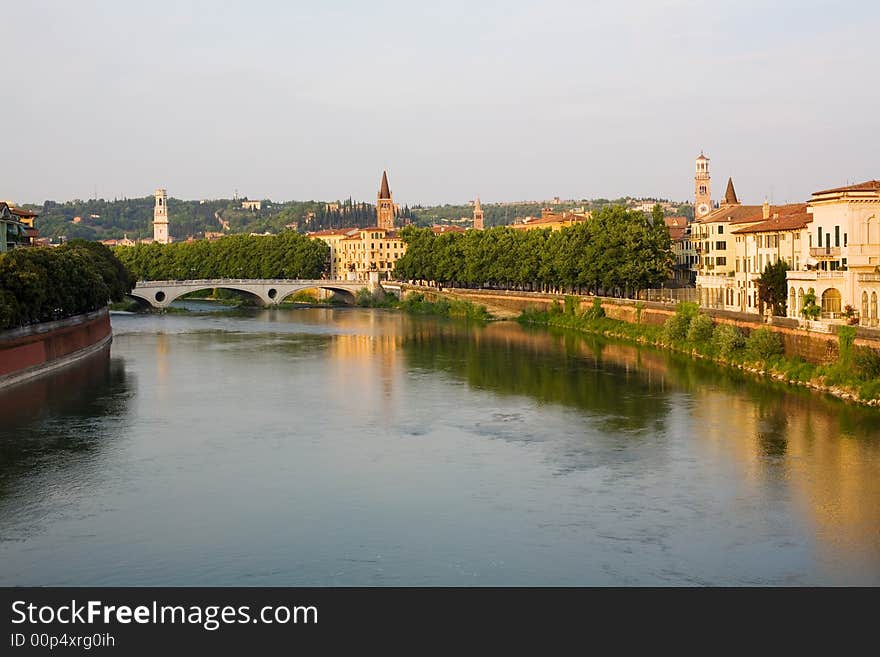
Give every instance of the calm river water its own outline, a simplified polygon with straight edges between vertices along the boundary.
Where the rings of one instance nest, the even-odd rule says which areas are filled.
[[[162,316],[113,315],[113,350],[82,365],[0,395],[0,585],[739,585],[880,584],[880,411],[853,407],[823,396],[796,391],[669,355],[570,333],[527,330],[510,321],[479,326],[363,309],[300,309]]]

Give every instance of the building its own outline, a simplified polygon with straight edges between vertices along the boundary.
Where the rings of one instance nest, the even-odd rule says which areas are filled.
[[[760,222],[747,224],[732,231],[735,255],[735,292],[726,307],[742,312],[764,314],[765,308],[759,298],[758,281],[767,266],[783,261],[789,268],[798,269],[805,261],[804,244],[808,241],[807,228],[813,218],[807,211],[807,203],[772,206],[766,203],[761,208]]]
[[[330,250],[328,271],[330,279],[344,279],[348,270],[348,264],[343,258],[343,251],[340,247],[340,244],[343,239],[357,235],[360,230],[356,228],[346,228],[342,229],[330,229],[307,233],[309,237],[320,239],[328,245]]]
[[[169,233],[167,207],[167,193],[165,189],[160,188],[155,191],[154,214],[153,226],[154,234],[153,241],[162,244],[167,244],[172,241]]]
[[[806,208],[812,216],[812,223],[802,244],[801,266],[788,272],[788,314],[792,317],[800,317],[805,304],[804,297],[812,290],[821,309],[820,320],[843,321],[848,305],[861,325],[875,327],[879,326],[878,301],[880,294],[880,181],[872,180],[863,183],[814,192]]]
[[[587,221],[591,216],[590,212],[583,212],[579,213],[564,211],[561,213],[555,213],[549,208],[543,208],[541,218],[527,219],[520,223],[512,224],[508,227],[517,230],[545,229],[558,230],[579,223]]]
[[[736,260],[736,244],[732,231],[763,221],[762,206],[740,204],[731,179],[729,178],[724,200],[718,208],[702,214],[692,225],[691,236],[697,258],[695,283],[700,292],[700,304],[706,307],[735,309],[741,306],[736,300],[735,264]],[[697,213],[701,215],[700,206],[707,202],[705,198],[701,200],[699,194],[701,180],[708,184],[708,178],[701,177],[703,173],[708,177],[708,168],[700,170],[702,160],[698,157],[695,181],[697,188]],[[704,160],[709,160],[701,155]]]
[[[331,229],[307,233],[310,237],[321,239],[330,247],[329,264],[329,278],[334,279],[357,280],[369,281],[370,272],[378,272],[380,278],[389,278],[396,262],[405,252],[406,246],[394,229],[395,208],[387,178],[387,172],[383,172],[380,188],[377,197],[377,225],[365,228],[353,228]]]
[[[0,201],[0,252],[5,252],[17,248],[33,245],[38,234],[33,224],[37,214],[18,208],[7,202]]]
[[[394,231],[395,205],[393,201],[387,177],[387,171],[383,171],[380,187],[377,197],[377,223],[378,227],[387,231]]]
[[[672,249],[675,259],[673,267],[673,275],[671,283],[675,287],[693,287],[695,283],[695,269],[698,257],[691,232],[692,228],[685,216],[666,216],[664,220],[670,235]]]
[[[473,215],[473,228],[476,230],[484,230],[484,214],[481,205],[479,197],[477,197],[474,204]]]
[[[405,252],[406,246],[395,231],[378,226],[358,228],[354,234],[340,239],[337,246],[338,262],[335,277],[350,280],[359,280],[368,281],[370,272],[378,272],[381,278],[389,278],[396,262]]]
[[[241,208],[246,210],[259,211],[261,210],[262,204],[260,200],[243,200],[241,204]]]

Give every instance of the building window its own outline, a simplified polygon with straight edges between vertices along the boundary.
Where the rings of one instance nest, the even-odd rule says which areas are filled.
[[[822,313],[841,313],[841,293],[835,288],[829,288],[822,293],[821,301]]]
[[[718,228],[718,234],[723,234],[724,230],[724,229],[723,225],[719,225]]]
[[[822,228],[820,225],[817,229],[817,242],[819,247],[821,247],[823,241],[822,238]]]
[[[840,246],[840,229],[839,225],[835,227],[835,246],[838,247]]]
[[[716,264],[719,266],[726,266],[726,257],[720,257],[716,258]]]
[[[724,241],[716,241],[716,245],[715,246],[716,250],[726,250],[726,242]]]

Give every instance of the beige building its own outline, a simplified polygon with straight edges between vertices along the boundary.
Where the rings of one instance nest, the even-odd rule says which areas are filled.
[[[244,200],[241,204],[242,209],[250,210],[255,211],[260,211],[262,204],[260,200]]]
[[[735,264],[736,258],[734,230],[763,221],[762,207],[742,205],[737,198],[732,181],[729,179],[724,200],[717,209],[710,211],[692,225],[692,239],[697,258],[696,271],[696,285],[699,291],[701,305],[714,308],[737,308],[736,297]],[[697,176],[696,183],[702,179]]]
[[[377,227],[332,229],[309,233],[310,237],[321,239],[330,247],[329,275],[330,279],[369,281],[370,272],[378,272],[381,279],[389,278],[396,262],[405,252],[405,244],[393,228],[395,211],[386,172],[383,172],[377,203]]]
[[[578,213],[565,211],[561,213],[555,213],[549,208],[543,208],[541,218],[527,219],[522,222],[509,225],[509,228],[517,230],[526,230],[550,228],[552,230],[560,230],[566,227],[589,220],[591,213],[587,212]]]
[[[813,218],[803,245],[802,266],[788,273],[789,316],[800,317],[804,304],[804,296],[812,289],[821,308],[821,319],[827,321],[842,321],[847,306],[851,306],[861,325],[875,327],[879,325],[878,300],[880,293],[880,180],[871,180],[864,183],[814,192],[806,208]]]
[[[807,204],[794,204],[779,206],[771,206],[765,202],[761,214],[762,221],[742,227],[733,231],[735,251],[735,274],[736,288],[734,298],[728,308],[744,312],[764,314],[765,309],[758,296],[758,280],[767,266],[783,261],[792,269],[799,269],[806,259],[805,245],[808,241],[808,227],[813,218],[807,211]]]

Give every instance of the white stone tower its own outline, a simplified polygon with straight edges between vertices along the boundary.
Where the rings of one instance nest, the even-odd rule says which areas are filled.
[[[154,242],[165,244],[169,244],[171,240],[168,229],[167,200],[167,194],[166,190],[160,188],[155,191],[154,218],[153,224],[154,234]]]

